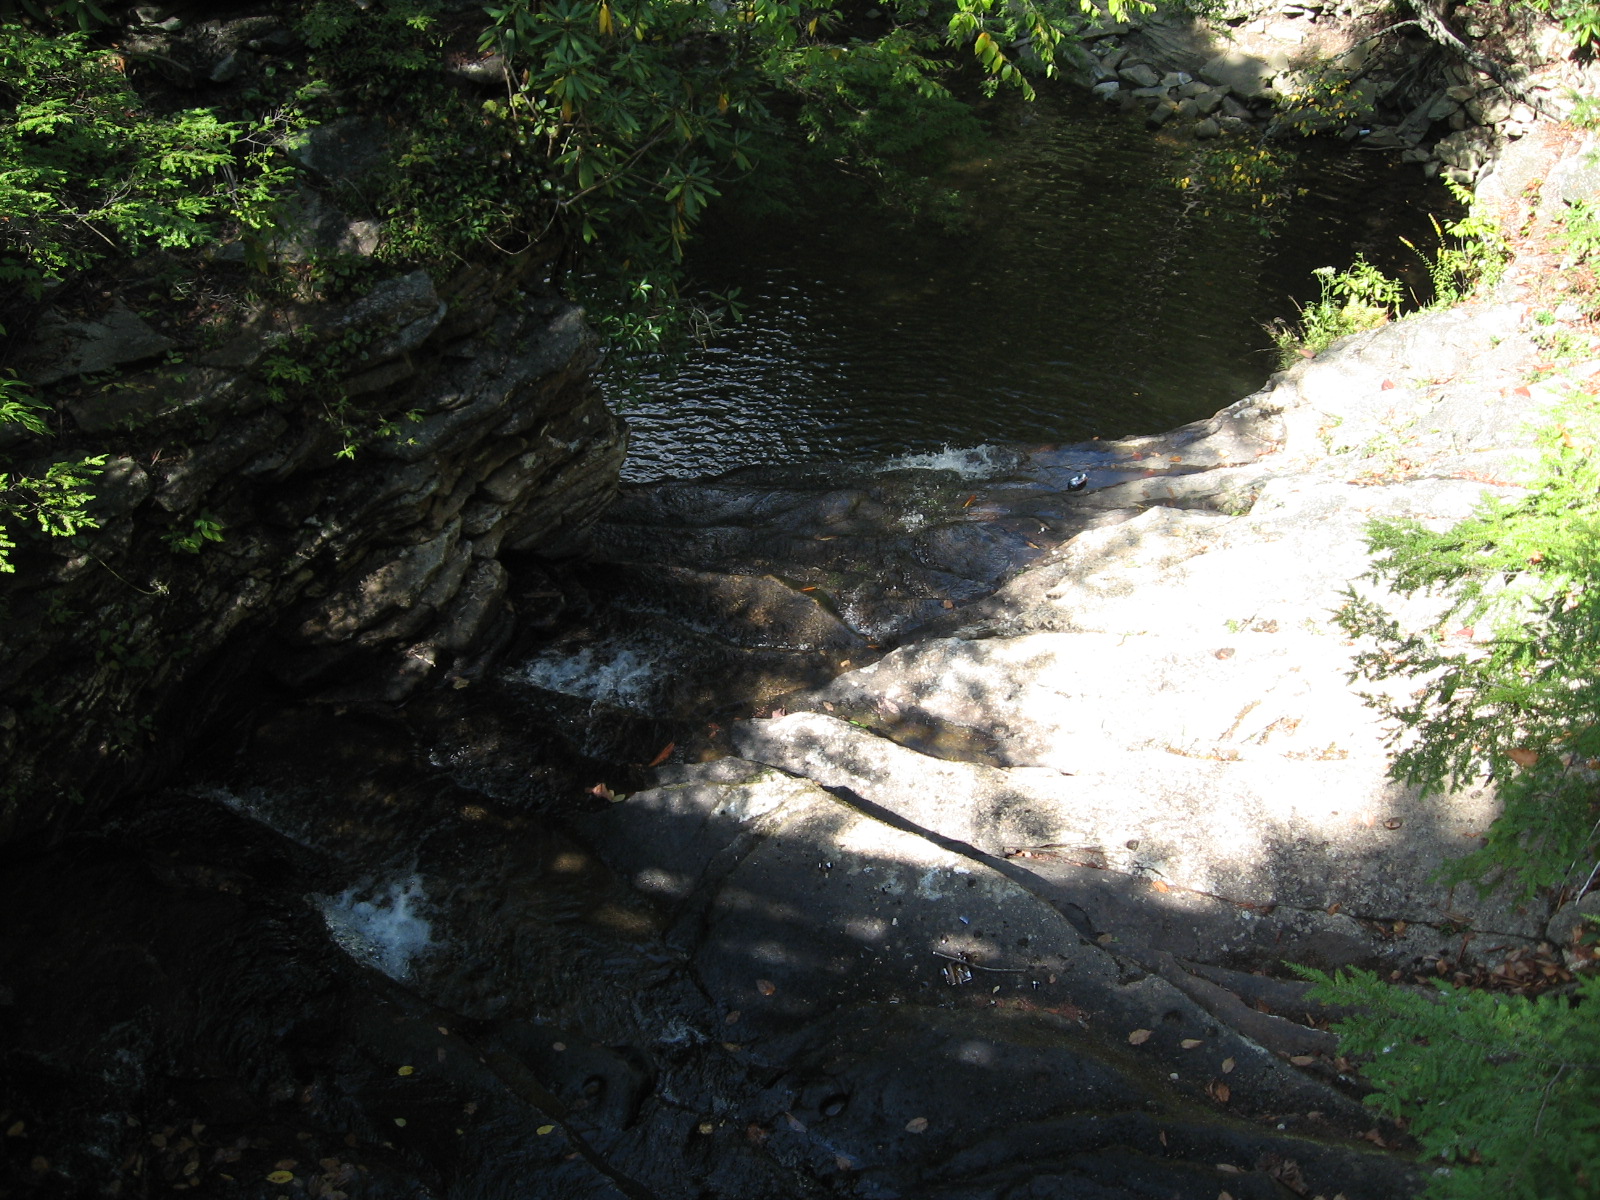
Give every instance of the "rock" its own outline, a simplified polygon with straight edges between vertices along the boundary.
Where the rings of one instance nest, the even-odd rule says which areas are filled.
[[[1428,107],[1427,116],[1430,121],[1448,120],[1451,116],[1462,110],[1460,105],[1448,95],[1448,89],[1447,93],[1434,100]]]
[[[1206,117],[1196,122],[1193,131],[1193,137],[1201,140],[1214,138],[1220,135],[1221,127],[1216,120]]]
[[[1160,85],[1160,76],[1153,68],[1141,63],[1129,67],[1125,67],[1117,72],[1118,78],[1123,82],[1137,88],[1151,88]]]
[[[292,136],[285,144],[285,152],[300,165],[331,183],[351,183],[383,164],[389,156],[388,133],[382,122],[374,118],[349,116],[341,117]]]
[[[19,375],[36,386],[44,386],[79,374],[95,374],[165,353],[175,345],[172,339],[156,331],[118,299],[102,317],[73,319],[52,311],[41,317],[34,329],[34,345],[21,361]]]
[[[1208,83],[1229,89],[1242,100],[1259,99],[1269,88],[1276,69],[1268,61],[1248,55],[1238,50],[1230,49],[1216,55],[1205,63],[1198,72],[1200,78]]]
[[[386,280],[376,285],[335,322],[334,329],[358,331],[374,340],[364,345],[364,355],[370,362],[379,363],[416,349],[442,322],[448,306],[437,296],[431,278],[425,270],[416,270],[407,275]]]
[[[1109,74],[1114,75],[1128,53],[1125,47],[1108,46],[1100,56],[1102,68]]]
[[[1579,899],[1563,906],[1555,913],[1544,930],[1544,937],[1562,953],[1570,969],[1594,970],[1597,960],[1596,945],[1600,943],[1600,900],[1600,892],[1591,891]]]
[[[1093,94],[1107,101],[1113,101],[1119,96],[1120,86],[1115,80],[1097,84],[1091,89]]]
[[[1511,116],[1515,104],[1500,88],[1491,88],[1483,91],[1465,103],[1466,111],[1473,120],[1482,125],[1493,125],[1508,120]]]
[[[1146,116],[1146,124],[1152,128],[1159,128],[1178,113],[1178,107],[1169,100],[1162,100],[1156,104]]]

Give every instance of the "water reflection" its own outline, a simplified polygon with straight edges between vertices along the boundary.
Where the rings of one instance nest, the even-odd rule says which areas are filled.
[[[1240,201],[1201,202],[1174,186],[1208,145],[1157,134],[1085,97],[1063,96],[1005,116],[997,147],[952,169],[951,180],[970,199],[973,221],[961,234],[895,228],[867,211],[836,211],[803,226],[720,227],[710,230],[691,265],[695,281],[715,292],[738,286],[748,307],[745,323],[721,336],[671,378],[651,377],[623,406],[635,434],[626,474],[633,480],[712,473],[736,466],[824,459],[855,460],[992,441],[1051,442],[1164,430],[1212,412],[1256,388],[1272,366],[1264,322],[1294,312],[1291,297],[1306,298],[1314,266],[1347,263],[1358,250],[1393,269],[1404,252],[1397,236],[1426,241],[1426,211],[1447,208],[1442,189],[1422,188],[1420,170],[1377,155],[1314,148],[1301,154],[1294,191],[1270,235],[1240,217]]]

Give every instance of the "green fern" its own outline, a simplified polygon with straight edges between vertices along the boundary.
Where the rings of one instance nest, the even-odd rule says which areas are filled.
[[[1368,679],[1415,678],[1420,686],[1407,701],[1367,697],[1394,722],[1395,777],[1433,793],[1480,775],[1496,782],[1505,808],[1483,849],[1451,867],[1449,880],[1479,879],[1487,890],[1507,875],[1515,876],[1525,897],[1542,888],[1574,882],[1596,855],[1594,763],[1600,760],[1600,594],[1600,480],[1600,406],[1588,398],[1568,403],[1540,438],[1544,449],[1530,493],[1518,502],[1487,498],[1470,518],[1440,533],[1413,521],[1377,522],[1369,531],[1369,547],[1377,554],[1372,574],[1401,595],[1438,594],[1447,598],[1445,612],[1432,630],[1404,630],[1377,603],[1350,590],[1336,619],[1348,633],[1372,639],[1355,660],[1355,675]]]
[[[1308,968],[1300,973],[1318,984],[1311,994],[1319,1000],[1361,1010],[1337,1026],[1344,1053],[1373,1056],[1361,1074],[1378,1089],[1366,1102],[1390,1117],[1405,1118],[1425,1153],[1447,1163],[1432,1178],[1427,1194],[1445,1200],[1574,1200],[1600,1194],[1600,979],[1585,980],[1574,997],[1548,995],[1537,998],[1463,990],[1440,984],[1437,993],[1391,987],[1369,971],[1351,971],[1334,978]]]

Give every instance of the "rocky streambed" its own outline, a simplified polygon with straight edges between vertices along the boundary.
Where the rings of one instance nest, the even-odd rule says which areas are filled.
[[[509,591],[542,616],[493,671],[394,706],[261,704],[239,750],[91,835],[14,858],[4,873],[5,1188],[20,1194],[142,1193],[175,1188],[238,1196],[1306,1196],[1393,1197],[1421,1186],[1402,1133],[1372,1118],[1287,962],[1414,971],[1535,946],[1547,915],[1440,889],[1430,871],[1481,833],[1494,808],[1488,793],[1422,799],[1387,780],[1381,730],[1346,679],[1351,649],[1328,615],[1365,564],[1363,528],[1374,515],[1457,519],[1488,489],[1514,494],[1523,428],[1544,397],[1523,384],[1535,343],[1524,306],[1464,306],[1359,335],[1217,414],[1166,435],[1045,448],[1003,448],[852,473],[795,467],[632,488],[590,529],[580,564],[511,563]]]

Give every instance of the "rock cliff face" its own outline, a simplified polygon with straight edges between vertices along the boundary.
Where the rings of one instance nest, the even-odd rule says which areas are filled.
[[[25,546],[16,575],[0,577],[7,633],[0,651],[0,762],[8,782],[0,806],[0,839],[80,819],[183,750],[186,736],[254,661],[258,687],[276,684],[333,698],[400,699],[429,678],[469,678],[510,629],[504,552],[556,552],[613,497],[624,434],[588,378],[596,347],[580,310],[530,284],[534,262],[497,274],[474,268],[442,281],[419,271],[381,281],[353,302],[301,304],[257,312],[220,345],[205,349],[178,329],[163,334],[122,305],[42,321],[27,369],[62,416],[52,452],[80,444],[113,450],[95,490],[99,528],[69,540]],[[287,398],[280,386],[286,346],[321,366],[309,389]],[[354,430],[335,408],[336,395],[386,431]],[[362,442],[352,458],[340,454],[353,437]]]

